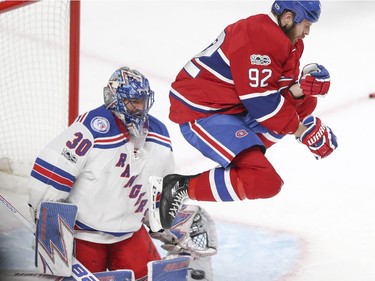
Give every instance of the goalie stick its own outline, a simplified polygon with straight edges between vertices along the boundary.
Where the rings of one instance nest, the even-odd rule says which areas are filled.
[[[99,279],[92,273],[82,264],[73,256],[72,275],[73,278],[78,281],[99,281]],[[31,222],[24,216],[8,201],[0,194],[0,202],[12,213],[34,234],[35,235],[36,228],[35,225]]]

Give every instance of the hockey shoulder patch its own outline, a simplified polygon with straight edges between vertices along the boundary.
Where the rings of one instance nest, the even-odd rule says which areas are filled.
[[[71,276],[72,272],[73,257],[74,227],[77,215],[77,206],[68,203],[46,202],[41,202],[40,207],[39,218],[37,222],[36,236],[36,265],[40,273],[61,276]]]

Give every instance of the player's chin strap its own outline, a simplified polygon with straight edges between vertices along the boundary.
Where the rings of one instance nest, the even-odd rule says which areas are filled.
[[[174,255],[189,254],[194,257],[206,257],[214,255],[217,253],[217,238],[215,225],[213,221],[206,211],[200,207],[195,205],[184,205],[177,214],[173,222],[171,229],[158,232],[151,233],[152,237],[161,241],[164,243],[161,247],[167,251],[168,251],[168,255]]]

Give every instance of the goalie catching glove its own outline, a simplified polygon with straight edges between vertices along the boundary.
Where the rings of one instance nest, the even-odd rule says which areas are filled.
[[[217,239],[215,225],[213,221],[205,210],[195,205],[184,205],[177,214],[174,220],[171,229],[167,230],[162,230],[158,232],[152,232],[151,237],[159,240],[164,243],[161,247],[167,251],[168,251],[168,255],[174,255],[189,254],[194,257],[205,257],[215,255],[217,252]]]
[[[328,93],[330,86],[330,77],[329,73],[325,67],[316,63],[312,63],[305,66],[302,70],[300,81],[300,88],[302,89],[302,93],[307,96],[324,96]]]
[[[323,124],[319,118],[312,116],[308,116],[302,122],[307,128],[297,140],[301,143],[305,144],[314,155],[317,160],[327,157],[329,155],[338,147],[337,138],[329,127]]]

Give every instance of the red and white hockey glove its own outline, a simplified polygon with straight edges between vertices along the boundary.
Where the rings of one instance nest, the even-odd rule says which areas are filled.
[[[324,96],[328,93],[330,86],[330,77],[329,73],[325,67],[316,63],[312,63],[307,65],[302,69],[301,76],[299,83],[300,83],[300,88],[302,89],[302,93],[307,96]]]
[[[319,118],[312,116],[308,116],[303,120],[303,124],[307,127],[306,131],[302,133],[302,135],[297,139],[300,143],[305,144],[314,155],[317,160],[324,158],[331,154],[338,146],[337,139],[336,137],[330,128],[323,124]]]

